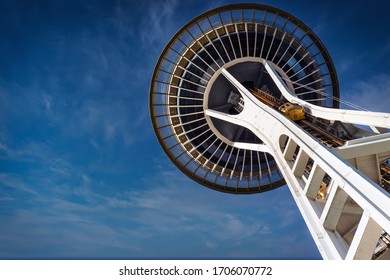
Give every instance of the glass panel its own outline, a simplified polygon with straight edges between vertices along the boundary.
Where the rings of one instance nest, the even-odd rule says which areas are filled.
[[[203,20],[199,22],[198,23],[201,28],[201,30],[205,33],[206,33],[211,30],[212,30],[212,28],[208,20],[206,19]]]
[[[203,36],[202,30],[201,30],[197,24],[194,24],[194,25],[189,28],[188,27],[188,31],[194,38],[198,38],[202,36]]]
[[[261,10],[256,10],[255,13],[255,22],[260,23],[262,23],[264,19],[265,12]]]
[[[221,22],[221,21],[218,15],[213,15],[209,17],[209,19],[211,23],[214,28],[215,29],[220,26],[222,25]]]
[[[230,12],[223,12],[221,13],[220,14],[221,18],[224,25],[231,23],[232,21]]]
[[[243,22],[242,11],[243,10],[232,10],[233,21],[236,23],[241,23]]]
[[[244,18],[245,22],[252,22],[253,20],[254,14],[254,10],[250,9],[251,10],[245,9],[244,12]]]

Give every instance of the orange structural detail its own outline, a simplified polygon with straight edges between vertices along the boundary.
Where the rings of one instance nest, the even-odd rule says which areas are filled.
[[[257,99],[270,106],[271,107],[276,109],[282,104],[280,100],[275,97],[271,94],[265,91],[258,88],[255,88],[255,89],[252,93]]]
[[[285,103],[278,108],[281,112],[292,120],[294,121],[303,120],[306,118],[305,115],[304,108],[301,106],[294,104],[289,103]]]

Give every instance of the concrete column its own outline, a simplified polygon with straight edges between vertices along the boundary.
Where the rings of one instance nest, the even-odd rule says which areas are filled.
[[[377,155],[375,154],[371,154],[373,155],[369,155],[356,158],[357,166],[358,170],[360,171],[371,179],[378,184],[380,184],[381,177],[379,164]]]
[[[348,197],[348,194],[343,190],[339,188],[336,188],[336,190],[331,190],[334,194],[333,198],[330,196],[323,212],[323,214],[326,217],[323,224],[325,228],[335,231],[339,220]]]
[[[356,231],[350,247],[346,257],[346,259],[364,260],[371,259],[375,249],[375,247],[382,232],[382,228],[372,219],[366,211],[365,211],[362,216]]]
[[[309,199],[315,200],[317,196],[319,190],[323,179],[325,175],[325,171],[316,163],[314,163],[313,167],[305,187],[305,191],[306,195]]]
[[[287,161],[291,161],[293,158],[293,156],[297,147],[297,145],[295,141],[291,138],[290,137],[287,143],[286,147],[284,151],[284,157]]]
[[[310,158],[306,152],[301,148],[298,154],[293,167],[293,173],[296,177],[301,178],[303,174],[309,159]]]

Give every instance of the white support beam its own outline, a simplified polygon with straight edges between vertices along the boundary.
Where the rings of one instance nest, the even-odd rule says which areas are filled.
[[[295,141],[291,138],[290,137],[285,148],[284,153],[284,157],[287,161],[291,161],[293,158],[295,151],[297,147],[297,145]]]
[[[324,222],[323,224],[325,228],[335,231],[339,220],[348,197],[348,195],[345,191],[340,188],[338,188],[333,192],[335,196],[330,199],[330,197],[326,205],[329,205],[329,207],[326,207],[326,211],[324,208],[323,216],[325,217]]]
[[[372,219],[370,217],[366,210],[362,216],[347,254],[346,259],[353,259],[358,260],[371,259],[372,256],[379,238],[382,232],[382,228]]]
[[[292,170],[294,175],[299,178],[301,178],[303,174],[309,159],[310,158],[306,152],[302,149],[299,150],[299,151],[296,159]]]
[[[385,153],[389,152],[390,142],[390,133],[385,134],[376,135],[354,140],[348,141],[344,146],[340,147],[334,149],[333,152],[345,159],[355,158],[374,154],[378,154]]]
[[[257,144],[238,142],[231,142],[233,143],[232,146],[240,149],[244,149],[256,151],[268,153],[270,152],[269,147],[263,144]],[[212,113],[208,115],[211,116],[212,116]],[[213,110],[209,110],[209,112],[211,111]]]
[[[386,128],[390,128],[390,113],[384,113],[363,111],[351,110],[328,108],[314,105],[303,100],[299,98],[293,93],[290,90],[282,80],[278,74],[273,68],[269,62],[263,59],[263,64],[271,77],[283,95],[289,102],[303,106],[307,112],[314,116],[329,120],[337,121],[341,121],[345,123],[350,123],[371,126]]]
[[[319,189],[320,191],[321,184],[325,175],[325,171],[315,162],[312,168],[312,170],[309,177],[305,187],[304,191],[309,199],[315,200],[317,196]]]

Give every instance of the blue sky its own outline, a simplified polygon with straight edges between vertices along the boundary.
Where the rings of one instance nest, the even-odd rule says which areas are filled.
[[[163,1],[12,1],[0,2],[0,171],[0,258],[5,259],[315,259],[321,258],[286,186],[260,195],[236,196],[215,192],[198,185],[179,172],[165,155],[157,142],[151,126],[148,108],[148,94],[151,75],[159,55],[167,41],[186,23],[199,14],[217,6],[242,1],[186,1],[185,5],[175,0]],[[390,97],[390,36],[388,32],[390,4],[384,1],[327,1],[323,3],[311,1],[275,1],[260,2],[289,12],[304,22],[318,34],[333,58],[338,74],[342,98],[372,110],[389,111]]]

